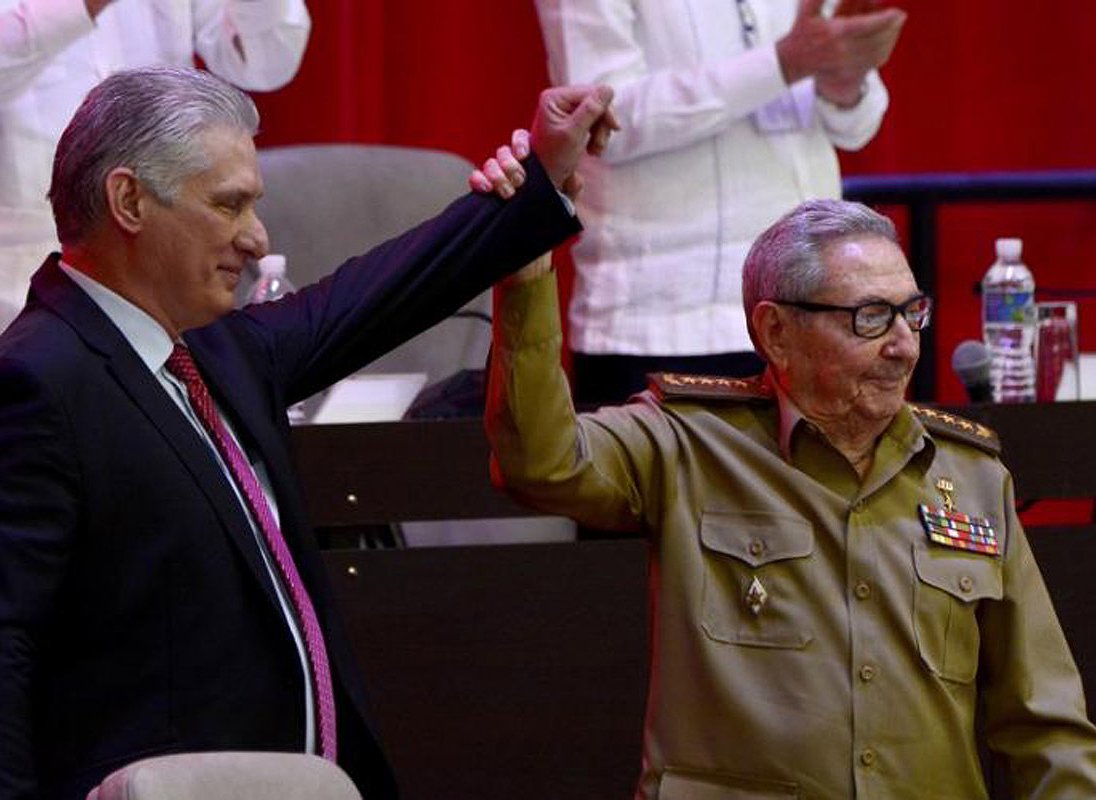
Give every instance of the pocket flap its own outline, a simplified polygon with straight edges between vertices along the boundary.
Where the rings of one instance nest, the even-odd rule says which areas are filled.
[[[763,512],[702,511],[700,525],[701,541],[706,548],[735,558],[753,567],[781,560],[808,556],[813,550],[813,529],[807,521],[795,515]]]
[[[916,572],[921,581],[945,592],[963,602],[972,602],[983,599],[1000,599],[1003,595],[1003,581],[999,559],[991,556],[971,554],[942,547],[932,547],[922,544],[914,544],[914,559]]]

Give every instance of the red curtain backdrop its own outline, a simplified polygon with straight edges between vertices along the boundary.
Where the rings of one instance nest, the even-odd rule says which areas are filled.
[[[508,137],[513,127],[527,127],[540,89],[547,84],[544,54],[533,4],[518,0],[308,0],[314,28],[302,67],[294,81],[280,92],[256,96],[264,119],[259,146],[308,142],[360,142],[430,147],[452,151],[478,162]]]
[[[309,0],[314,29],[300,74],[287,89],[257,98],[264,120],[259,146],[330,141],[412,145],[451,150],[478,162],[508,137],[512,127],[528,125],[537,94],[547,81],[536,16],[530,0]],[[902,0],[910,18],[894,56],[883,72],[893,100],[881,132],[862,152],[842,156],[846,174],[1096,168],[1096,104],[1090,96],[1096,3],[1072,0],[1041,4],[1023,0]],[[995,236],[1021,236],[1039,287],[1096,289],[1096,202],[961,205],[940,214],[938,270],[939,401],[962,402],[962,389],[952,375],[947,359],[958,340],[979,336],[979,305],[972,289],[992,259]],[[1084,349],[1096,350],[1096,303],[1081,305],[1081,336]]]

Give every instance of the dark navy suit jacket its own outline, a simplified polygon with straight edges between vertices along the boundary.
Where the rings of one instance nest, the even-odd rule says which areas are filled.
[[[240,505],[208,448],[113,324],[58,267],[54,256],[35,275],[27,308],[0,339],[0,797],[79,797],[115,768],[145,755],[194,749],[303,749],[303,691],[299,660]],[[325,280],[281,301],[240,311],[184,336],[207,382],[251,456],[266,464],[277,500],[282,528],[323,625],[333,668],[342,764],[369,800],[396,796],[393,777],[368,721],[364,688],[338,620],[292,464],[285,408],[351,372],[452,312],[501,276],[557,244],[578,228],[533,158],[527,185],[509,203],[474,195],[458,200],[438,217],[344,265]]]

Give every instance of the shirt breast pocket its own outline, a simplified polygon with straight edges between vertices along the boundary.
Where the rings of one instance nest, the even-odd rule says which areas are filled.
[[[916,543],[912,549],[916,577],[914,591],[914,630],[920,656],[930,671],[944,679],[961,683],[970,683],[976,677],[980,645],[980,636],[976,614],[980,600],[998,600],[1004,595],[1000,560],[994,557]]]
[[[794,515],[759,512],[704,511],[699,522],[704,564],[701,619],[702,628],[711,639],[731,644],[770,648],[803,649],[813,639],[803,599],[810,596],[814,544],[813,529],[807,521]]]

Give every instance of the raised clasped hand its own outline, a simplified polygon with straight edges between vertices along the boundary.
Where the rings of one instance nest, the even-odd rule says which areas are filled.
[[[530,132],[520,129],[514,132],[510,144],[502,146],[470,176],[469,183],[473,190],[485,193],[493,192],[508,200],[525,180],[525,172],[520,163],[530,152],[535,152],[549,177],[556,188],[574,198],[581,188],[581,179],[575,170],[584,152],[597,155],[604,151],[612,133],[620,127],[610,105],[614,94],[609,86],[567,86],[548,89],[541,93]]]

